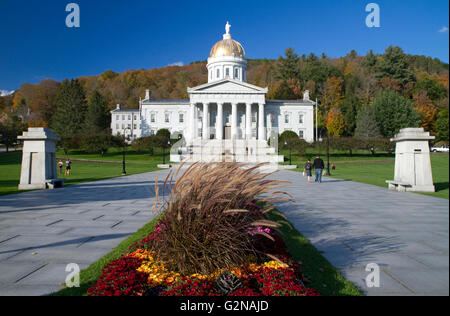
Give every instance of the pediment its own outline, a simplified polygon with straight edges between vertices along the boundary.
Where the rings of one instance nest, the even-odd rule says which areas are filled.
[[[257,93],[255,94],[267,93],[267,88],[263,88],[243,82],[238,81],[229,79],[220,80],[215,82],[208,83],[203,85],[192,88],[188,88],[188,93]]]

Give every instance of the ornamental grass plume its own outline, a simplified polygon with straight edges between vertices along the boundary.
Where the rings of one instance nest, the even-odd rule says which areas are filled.
[[[280,227],[281,223],[267,220],[264,214],[272,209],[271,204],[276,201],[283,201],[290,200],[290,195],[278,190],[286,185],[286,181],[266,179],[271,174],[264,174],[257,171],[262,165],[257,165],[252,167],[239,165],[235,163],[197,163],[190,166],[178,179],[173,186],[173,177],[177,177],[181,167],[174,176],[171,172],[166,179],[162,191],[162,196],[170,189],[167,200],[163,200],[164,215],[160,222],[161,230],[153,248],[159,260],[163,261],[168,269],[184,275],[193,274],[210,274],[219,269],[239,266],[246,263],[250,257],[261,257],[261,253],[255,248],[252,242],[253,236],[248,232],[257,227],[269,227],[273,229]],[[255,204],[255,200],[263,195],[260,201],[265,202],[262,209]],[[252,234],[260,234],[267,237],[267,232],[254,230]]]

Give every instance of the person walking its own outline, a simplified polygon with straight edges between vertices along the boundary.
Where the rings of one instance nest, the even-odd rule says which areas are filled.
[[[59,160],[58,164],[59,170],[59,174],[62,175],[62,172],[63,164],[62,160]]]
[[[323,170],[325,167],[324,161],[321,159],[319,155],[318,155],[314,161],[313,165],[315,170],[315,182],[317,182],[321,183],[322,181],[322,174]]]
[[[71,168],[71,164],[72,162],[70,160],[70,159],[66,161],[66,168],[65,175],[70,175]]]
[[[308,184],[310,184],[311,180],[313,166],[310,159],[309,158],[305,166],[304,172],[305,176],[309,177],[308,178]]]

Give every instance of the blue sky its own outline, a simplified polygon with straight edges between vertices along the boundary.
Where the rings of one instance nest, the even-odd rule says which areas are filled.
[[[287,47],[293,47],[299,55],[312,53],[319,55],[324,52],[331,57],[342,57],[354,48],[361,56],[371,49],[380,54],[390,45],[400,46],[408,53],[436,57],[448,63],[449,58],[449,2],[445,0],[326,0],[314,1],[292,0],[267,1],[255,0],[190,1],[112,0],[0,0],[0,90],[15,90],[24,82],[37,83],[46,78],[58,80],[100,74],[109,69],[120,72],[130,69],[149,69],[181,62],[185,64],[199,60],[206,60],[213,44],[222,39],[225,23],[230,20],[232,37],[242,43],[249,58],[278,58]],[[81,13],[81,28],[67,28],[65,24],[67,13],[65,9],[69,2],[78,3]],[[381,28],[368,28],[365,23],[367,13],[364,8],[371,2],[377,3],[381,10]]]

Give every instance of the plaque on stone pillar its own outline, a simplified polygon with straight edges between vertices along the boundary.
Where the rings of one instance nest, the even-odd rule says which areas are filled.
[[[44,128],[29,128],[28,131],[23,133],[23,135],[17,138],[23,141],[23,154],[19,190],[53,189],[54,188],[62,187],[65,179],[58,179],[56,167],[56,143],[59,139],[51,130]]]
[[[431,163],[430,158],[429,141],[435,139],[435,136],[430,136],[429,132],[425,132],[423,128],[407,128],[401,130],[391,141],[396,143],[395,175],[394,180],[385,181],[389,184],[389,189],[393,190],[404,191],[435,192],[435,187],[433,181]]]

